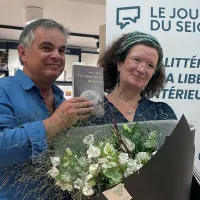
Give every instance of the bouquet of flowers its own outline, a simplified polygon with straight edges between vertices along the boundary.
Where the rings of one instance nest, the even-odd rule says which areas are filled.
[[[193,167],[195,150],[194,143],[194,137],[195,131],[193,125],[189,125],[183,115],[179,121],[173,120],[148,121],[144,122],[122,124],[86,126],[87,127],[74,127],[65,131],[56,137],[49,146],[50,148],[38,158],[18,166],[18,173],[16,173],[16,179],[11,187],[15,186],[24,191],[24,200],[28,195],[33,195],[35,199],[68,199],[68,191],[74,199],[86,199],[90,198],[94,200],[118,199],[151,200],[159,199],[166,200],[190,200]],[[37,188],[33,188],[26,193],[26,187],[31,182],[38,183]],[[9,177],[5,177],[6,182]],[[123,198],[125,194],[127,198]]]
[[[74,150],[67,147],[62,154],[51,158],[52,167],[48,172],[49,175],[55,179],[55,184],[59,186],[62,190],[66,190],[70,192],[74,199],[81,197],[82,195],[91,196],[99,193],[122,182],[127,177],[137,171],[150,160],[157,150],[157,134],[155,130],[146,134],[140,127],[138,123],[137,123],[129,127],[125,123],[119,132],[116,124],[112,127],[111,134],[103,140],[100,141],[92,134],[85,136],[82,142],[84,145],[80,152]]]

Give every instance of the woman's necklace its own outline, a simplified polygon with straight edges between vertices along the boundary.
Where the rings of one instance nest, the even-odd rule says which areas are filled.
[[[133,109],[133,107],[129,108],[126,108],[126,112],[125,113],[129,115],[133,115],[135,112],[138,105],[138,103],[136,103],[136,105],[135,105]]]
[[[111,92],[113,99],[114,97],[115,103],[116,101],[116,106],[120,107],[121,108],[126,110],[124,113],[128,115],[133,115],[135,112],[138,105],[138,103],[135,103],[137,104],[133,106],[135,107],[128,105],[130,104],[126,104],[129,106],[125,106],[125,105],[124,101],[123,103],[120,103],[120,98],[115,98],[114,94],[112,93]],[[139,94],[137,95],[133,98],[133,101],[139,96],[141,95]]]
[[[128,109],[126,113],[129,115],[131,115],[135,113],[135,109],[131,109],[131,110]]]

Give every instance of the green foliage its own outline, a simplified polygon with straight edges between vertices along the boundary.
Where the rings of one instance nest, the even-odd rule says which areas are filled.
[[[93,134],[87,135],[83,140],[84,145],[85,147],[81,149],[81,157],[77,152],[72,149],[67,148],[61,156],[52,158],[52,169],[48,171],[48,174],[56,180],[57,184],[62,189],[71,192],[78,190],[84,195],[89,196],[96,194],[109,187],[115,186],[116,185],[123,181],[123,179],[137,171],[145,164],[146,164],[156,150],[157,146],[157,136],[156,132],[147,133],[142,130],[138,123],[130,126],[124,124],[119,132],[113,128],[112,132],[113,134],[101,141],[95,140]],[[117,125],[114,126],[117,130]]]
[[[119,172],[118,167],[114,167],[112,168],[108,168],[104,170],[103,169],[103,174],[107,177],[109,182],[109,186],[113,186],[121,182],[123,177],[121,173]]]

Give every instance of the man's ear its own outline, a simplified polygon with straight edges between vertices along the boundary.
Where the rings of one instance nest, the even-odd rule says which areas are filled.
[[[26,63],[27,61],[27,52],[24,46],[20,45],[18,47],[18,52],[19,56],[23,63]]]

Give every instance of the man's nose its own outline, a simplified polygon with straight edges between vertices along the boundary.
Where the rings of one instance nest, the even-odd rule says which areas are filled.
[[[51,58],[57,59],[55,58],[60,58],[61,56],[58,50],[59,49],[55,49],[52,53],[51,51]]]

